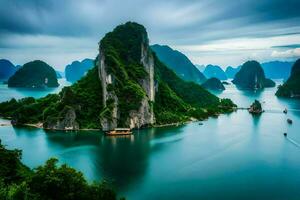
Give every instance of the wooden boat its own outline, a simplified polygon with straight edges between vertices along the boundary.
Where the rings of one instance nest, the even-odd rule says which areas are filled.
[[[283,113],[287,114],[287,112],[288,112],[286,108],[285,108],[283,112]]]
[[[107,132],[106,131],[106,135],[110,136],[125,135],[131,135],[132,133],[131,129],[129,128],[116,128],[114,129]]]
[[[290,119],[287,119],[287,121],[290,125],[291,124],[294,122]]]
[[[287,133],[284,133],[284,136],[287,137]]]

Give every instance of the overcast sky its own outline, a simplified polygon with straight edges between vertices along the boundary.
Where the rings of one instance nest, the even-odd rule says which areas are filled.
[[[184,53],[196,64],[217,64],[225,67],[229,65],[236,66],[249,59],[255,59],[261,62],[273,60],[294,60],[300,57],[300,0],[241,0],[237,1],[223,0],[80,0],[0,0],[0,58],[10,59],[14,64],[22,64],[35,59],[41,59],[58,69],[64,69],[65,65],[75,60],[81,60],[85,58],[94,58],[98,52],[98,43],[105,33],[110,31],[117,25],[129,21],[133,21],[143,24],[147,29],[151,44],[158,43],[168,45]]]

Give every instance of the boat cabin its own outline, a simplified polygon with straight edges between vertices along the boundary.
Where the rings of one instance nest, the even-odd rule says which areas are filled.
[[[132,132],[130,128],[116,128],[112,130],[107,132],[106,134],[109,135],[113,136],[114,135],[128,135],[132,134]]]

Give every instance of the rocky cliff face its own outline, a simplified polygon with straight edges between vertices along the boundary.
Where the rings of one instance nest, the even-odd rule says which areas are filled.
[[[137,49],[141,52],[138,52],[139,58],[130,58],[129,61],[136,59],[136,63],[135,64],[120,60],[116,63],[112,63],[105,58],[109,55],[104,47],[100,43],[98,65],[99,77],[102,84],[103,106],[109,110],[108,114],[101,118],[101,123],[103,131],[111,130],[119,126],[123,126],[133,128],[138,128],[155,123],[155,119],[151,102],[154,102],[155,97],[154,80],[154,63],[153,56],[149,47],[147,34],[143,34]],[[121,108],[118,94],[124,91],[123,89],[117,87],[131,87],[127,85],[129,82],[135,84],[136,87],[140,87],[145,94],[139,102],[137,108],[127,110],[125,114]],[[126,79],[126,75],[132,73],[130,70],[135,71],[142,71],[136,67],[140,64],[145,72],[145,76],[142,78],[138,78],[135,80],[130,80],[130,76]],[[116,68],[123,70],[124,75],[122,78],[129,80],[120,80],[119,73],[113,70]],[[121,66],[112,66],[115,64],[119,65]],[[125,115],[125,119],[121,120]],[[123,124],[119,122],[123,120]]]
[[[67,107],[69,108],[64,109],[63,114],[64,115],[59,118],[61,119],[50,119],[52,118],[47,119],[45,123],[43,124],[43,128],[53,130],[77,130],[79,129],[79,125],[76,120],[76,114],[75,110],[71,107]]]
[[[105,117],[101,119],[101,125],[103,130],[105,131],[110,130],[117,127],[118,113],[118,99],[114,91],[108,90],[108,85],[112,85],[113,83],[113,75],[108,73],[107,70],[108,66],[106,66],[104,53],[101,53],[101,49],[100,47],[99,54],[100,58],[98,62],[98,67],[99,77],[101,81],[102,86],[103,106],[107,108],[107,101],[113,101],[111,107],[111,115],[109,118]]]

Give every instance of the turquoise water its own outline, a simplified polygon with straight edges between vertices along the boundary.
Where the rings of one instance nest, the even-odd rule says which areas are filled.
[[[10,148],[18,148],[23,150],[23,162],[32,168],[44,163],[49,157],[58,157],[62,163],[66,163],[82,171],[89,180],[98,180],[104,178],[111,180],[120,194],[134,200],[143,199],[239,199],[286,199],[300,199],[300,149],[298,145],[300,141],[300,100],[291,100],[279,99],[274,96],[276,88],[266,89],[260,92],[242,91],[236,89],[233,85],[228,85],[227,90],[217,96],[230,98],[241,107],[248,107],[256,99],[261,101],[266,112],[259,117],[254,117],[244,110],[240,110],[231,114],[221,116],[204,121],[202,126],[195,122],[179,127],[157,128],[135,131],[133,136],[112,138],[103,136],[101,132],[46,132],[40,129],[26,128],[0,127],[0,139]],[[292,125],[287,124],[287,118],[294,120]],[[283,114],[283,108],[288,108],[288,114]],[[288,132],[288,138],[283,137],[284,132]]]

